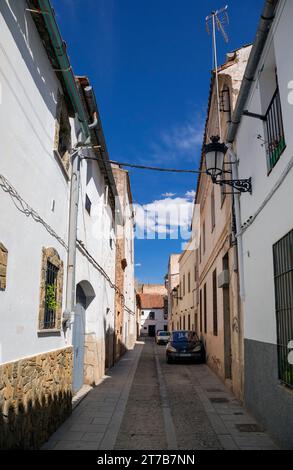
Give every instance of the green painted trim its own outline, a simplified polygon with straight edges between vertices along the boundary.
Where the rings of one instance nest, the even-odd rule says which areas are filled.
[[[57,24],[54,12],[52,8],[50,0],[39,0],[40,9],[44,12],[43,15],[44,21],[48,31],[60,68],[60,72],[63,76],[65,84],[75,112],[81,125],[85,141],[90,137],[90,133],[84,108],[75,82],[75,78],[71,66],[71,64],[64,46],[64,42]]]

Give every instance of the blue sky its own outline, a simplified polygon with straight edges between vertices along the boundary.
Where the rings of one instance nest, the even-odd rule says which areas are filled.
[[[110,158],[114,160],[168,167],[197,169],[207,104],[212,58],[211,39],[205,30],[205,18],[212,10],[222,7],[226,3],[213,0],[52,0],[76,75],[88,75],[94,87],[100,110]],[[185,194],[195,189],[197,178],[193,175],[178,175],[130,170],[134,201],[142,205],[170,198],[165,194],[172,193],[172,199],[185,199],[191,203],[192,197]],[[219,63],[224,62],[225,53],[253,41],[264,0],[229,0],[229,10],[230,23],[228,27],[229,41],[228,45],[219,37]],[[169,254],[181,251],[181,240],[136,240],[136,277],[143,282],[162,282],[166,272]]]

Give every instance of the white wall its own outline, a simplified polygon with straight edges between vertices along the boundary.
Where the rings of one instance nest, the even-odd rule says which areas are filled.
[[[263,122],[259,120],[247,117],[243,117],[238,131],[236,148],[239,160],[239,174],[241,178],[252,177],[252,183],[253,191],[252,195],[246,194],[241,195],[241,213],[242,223],[247,221],[259,209],[293,157],[293,135],[292,131],[293,113],[293,105],[288,102],[288,85],[293,76],[293,51],[288,42],[291,35],[293,11],[293,1],[281,1],[279,7],[277,15],[255,77],[255,81],[246,107],[249,111],[261,113],[260,96],[260,80],[262,67],[265,71],[270,64],[273,47],[275,53],[281,100],[285,137],[287,147],[268,176],[265,149],[257,138],[258,134],[264,135]],[[291,208],[293,197],[293,170],[291,170],[283,180],[281,185],[254,221],[243,233],[245,281],[245,319],[244,330],[245,338],[276,344],[276,328],[273,265],[273,245],[293,228],[293,212]]]
[[[24,10],[27,5],[24,0],[19,0],[14,2],[2,1],[0,5],[0,73],[1,94],[0,115],[0,174],[7,178],[20,195],[67,244],[67,227],[69,192],[68,182],[53,154],[57,93],[60,86],[55,74],[52,69],[30,14]],[[7,288],[5,292],[0,292],[0,362],[5,362],[65,346],[64,336],[38,337],[38,322],[42,247],[55,247],[64,263],[64,272],[66,272],[66,250],[43,226],[21,212],[20,202],[14,200],[0,188],[0,240],[8,249],[8,269]],[[55,211],[50,210],[55,199]]]
[[[97,163],[83,160],[81,164],[81,178],[78,223],[78,233],[77,238],[83,243],[87,250],[103,269],[107,274],[114,285],[115,282],[115,267],[116,245],[112,213],[105,194],[106,183]],[[86,334],[91,334],[98,340],[104,340],[105,333],[108,329],[114,331],[114,316],[115,310],[114,306],[115,296],[115,291],[106,278],[98,271],[84,254],[79,250],[77,250],[76,279],[76,285],[86,280],[90,283],[95,293],[95,297],[89,306],[86,312]],[[90,216],[85,208],[86,194],[92,202],[91,213]],[[112,239],[112,247],[109,240]]]
[[[130,311],[126,309],[124,311],[124,340],[127,347],[132,347],[133,343],[136,338],[136,328],[135,307],[134,275],[134,221],[132,215],[132,207],[131,207],[127,189],[125,191],[125,228],[124,226],[125,234],[125,257],[127,261],[127,265],[124,272],[124,289],[125,305]],[[127,337],[126,337],[126,329],[127,331]],[[129,313],[133,311],[133,314]],[[127,322],[127,328],[125,327]]]
[[[148,335],[148,328],[151,324],[156,326],[156,332],[160,330],[164,330],[164,326],[168,326],[168,320],[164,320],[164,309],[142,309],[141,312],[141,334],[144,335]],[[150,320],[149,318],[150,312],[154,312],[155,314],[155,320]]]

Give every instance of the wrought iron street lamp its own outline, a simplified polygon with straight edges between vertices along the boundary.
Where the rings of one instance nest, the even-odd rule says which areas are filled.
[[[251,182],[251,178],[247,179],[228,179],[226,180],[222,178],[223,173],[227,173],[229,172],[223,169],[224,165],[224,158],[228,148],[225,144],[220,142],[219,136],[211,136],[211,143],[205,145],[203,150],[205,155],[206,165],[206,173],[211,177],[214,184],[224,185],[228,185],[240,192],[250,192],[251,194],[252,189]]]
[[[182,300],[184,299],[180,296],[178,296],[178,288],[176,287],[174,288],[173,289],[172,294],[174,299],[178,300]]]

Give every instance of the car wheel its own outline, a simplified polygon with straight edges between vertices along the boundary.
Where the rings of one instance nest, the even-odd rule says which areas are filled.
[[[172,359],[168,356],[166,356],[166,361],[169,365],[170,364],[172,363]]]

